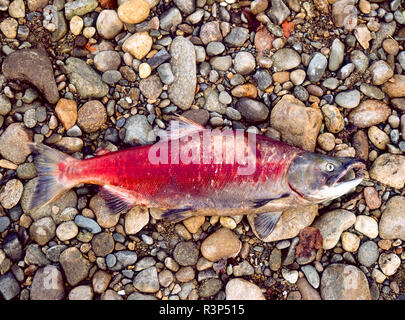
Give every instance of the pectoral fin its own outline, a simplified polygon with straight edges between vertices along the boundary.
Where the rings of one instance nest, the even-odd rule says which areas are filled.
[[[269,204],[281,204],[285,201],[283,200],[289,197],[289,195],[288,194],[284,194],[280,196],[275,198],[261,199],[252,200],[252,206],[255,210],[256,209]]]
[[[260,214],[254,218],[254,224],[256,232],[259,237],[263,239],[266,238],[271,234],[275,227],[278,221],[282,214],[282,212],[268,212]]]

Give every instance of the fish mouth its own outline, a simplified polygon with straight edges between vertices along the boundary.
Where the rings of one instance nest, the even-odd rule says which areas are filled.
[[[363,179],[365,175],[363,170],[367,167],[363,160],[355,159],[350,159],[344,166],[344,170],[337,175],[329,179],[328,184],[330,187],[334,187],[340,184],[357,182],[360,183]]]

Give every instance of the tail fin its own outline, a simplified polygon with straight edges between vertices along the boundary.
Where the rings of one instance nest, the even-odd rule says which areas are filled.
[[[37,184],[29,207],[32,209],[46,204],[53,200],[59,195],[73,187],[76,183],[69,183],[63,178],[63,174],[60,170],[58,164],[64,162],[68,165],[73,165],[70,163],[79,161],[66,154],[42,144],[29,143],[30,150],[34,153],[34,161],[38,174],[39,179]]]

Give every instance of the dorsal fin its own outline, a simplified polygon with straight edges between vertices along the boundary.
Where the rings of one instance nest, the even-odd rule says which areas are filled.
[[[183,137],[197,133],[205,129],[204,127],[197,123],[180,115],[175,115],[170,122],[166,130],[158,130],[158,136],[163,140],[172,140],[179,139]]]

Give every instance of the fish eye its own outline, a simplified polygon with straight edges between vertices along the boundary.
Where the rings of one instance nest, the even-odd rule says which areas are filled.
[[[335,166],[331,163],[327,163],[326,165],[326,169],[328,172],[332,172],[335,168]]]

